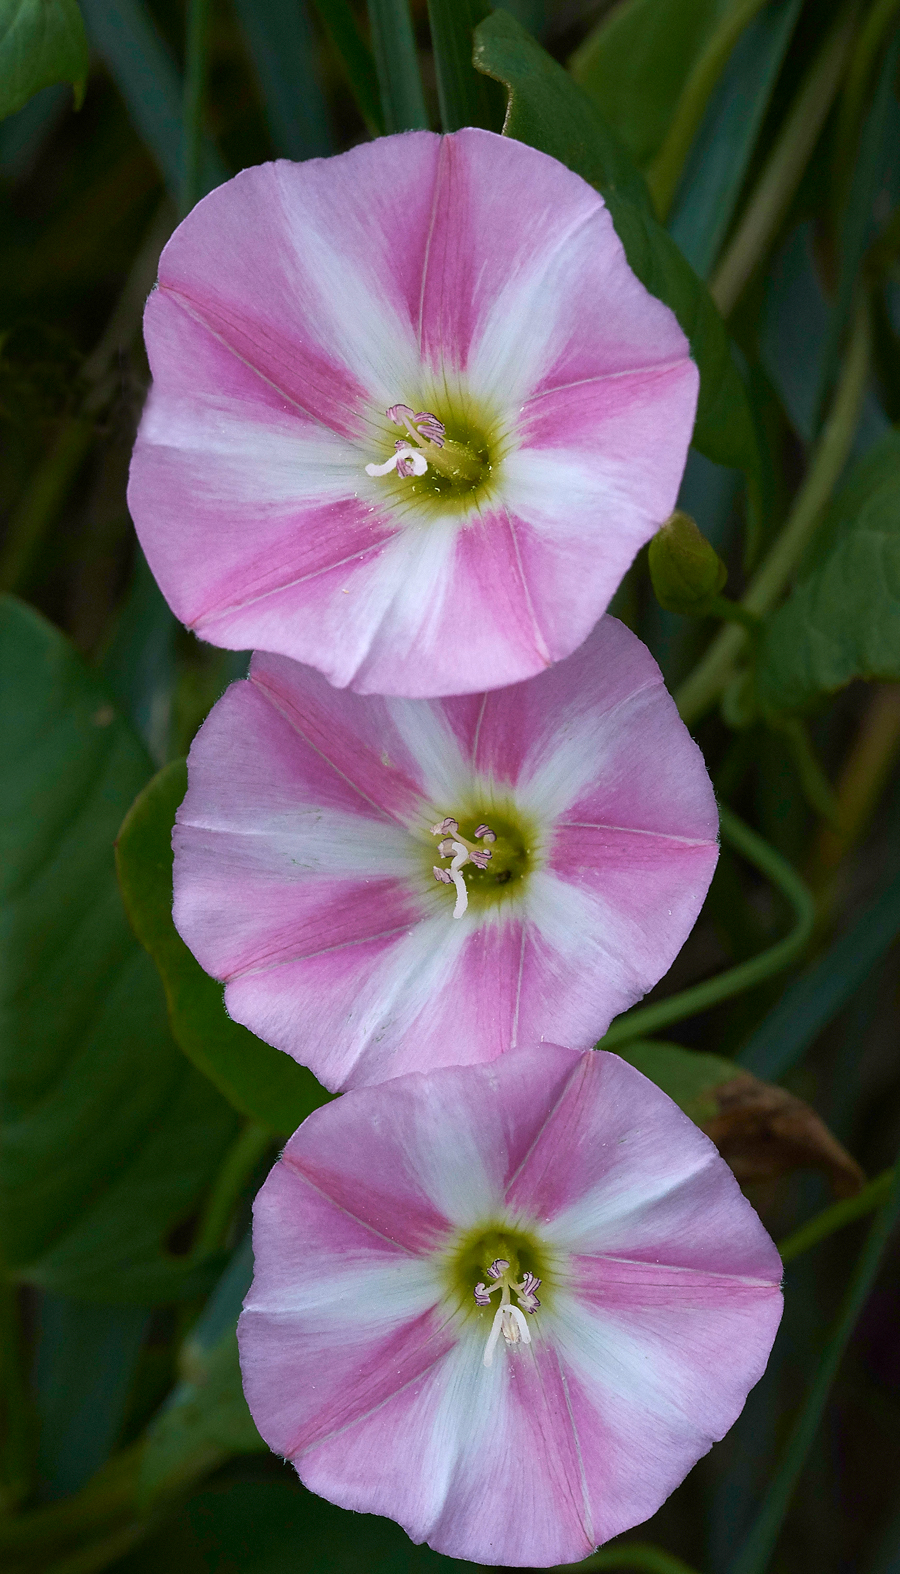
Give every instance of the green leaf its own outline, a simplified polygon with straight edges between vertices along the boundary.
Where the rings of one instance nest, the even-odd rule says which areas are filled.
[[[577,50],[570,63],[572,74],[624,141],[633,157],[641,168],[649,164],[664,139],[684,83],[724,7],[722,0],[630,0],[626,4],[616,6]]]
[[[172,196],[179,200],[183,175],[182,111],[184,94],[181,78],[165,46],[152,16],[141,0],[81,0],[89,36],[102,57],[123,98],[133,124],[157,164]],[[211,141],[205,140],[201,167],[203,191],[207,191],[227,180],[230,173]]]
[[[497,10],[476,29],[475,66],[505,84],[509,97],[504,133],[550,154],[587,180],[604,198],[631,267],[650,292],[671,307],[688,339],[702,379],[692,444],[714,462],[746,472],[754,504],[759,494],[759,453],[754,425],[744,385],[732,356],[728,333],[708,292],[667,233],[653,217],[644,183],[623,145],[584,92],[509,14]]]
[[[205,973],[178,934],[172,920],[172,829],[177,809],[187,790],[186,762],[175,761],[159,773],[136,800],[123,823],[117,845],[117,861],[123,898],[137,937],[156,962],[164,982],[173,1034],[190,1060],[209,1077],[236,1108],[279,1134],[290,1135],[312,1110],[331,1098],[309,1071],[229,1018],[224,1007],[222,985]]]
[[[74,87],[76,109],[81,106],[89,67],[88,45],[81,13],[75,0],[0,0],[0,119],[19,111],[39,90],[56,83],[69,82]]]
[[[374,57],[360,31],[354,14],[347,0],[315,0],[317,10],[332,43],[343,65],[358,108],[370,132],[375,136],[383,134],[385,129]]]
[[[220,1095],[183,1059],[167,1028],[164,997],[155,970],[129,930],[116,885],[112,843],[122,815],[152,769],[144,748],[114,708],[99,681],[52,624],[8,596],[0,602],[0,729],[5,742],[0,771],[0,955],[3,981],[0,996],[0,1201],[7,1266],[20,1279],[84,1299],[148,1303],[195,1294],[208,1283],[208,1270],[189,1267],[165,1247],[173,1228],[194,1213],[236,1128],[236,1118]]]
[[[266,119],[277,156],[298,160],[331,154],[332,150],[325,100],[318,74],[315,41],[303,0],[235,0],[235,8],[250,51],[263,98]]]
[[[646,1040],[635,1041],[616,1049],[615,1053],[645,1075],[665,1092],[698,1125],[718,1114],[718,1105],[713,1096],[715,1088],[733,1081],[738,1073],[734,1062],[720,1056],[686,1049],[673,1043]]]
[[[113,633],[99,663],[100,672],[117,706],[141,738],[155,763],[162,766],[171,754],[173,696],[176,682],[176,633],[178,625],[151,572],[142,551],[138,546],[132,580]]]
[[[150,1313],[142,1306],[99,1306],[45,1293],[40,1299],[38,1340],[33,1380],[36,1407],[40,1422],[36,1472],[45,1502],[77,1492],[106,1461],[120,1431]]]
[[[229,1456],[264,1450],[266,1446],[257,1432],[243,1395],[236,1332],[237,1317],[253,1276],[253,1257],[249,1234],[218,1284],[201,1317],[181,1351],[179,1361],[182,1379],[161,1411],[147,1430],[139,1481],[139,1498],[146,1508],[157,1498],[201,1477]]]
[[[491,8],[486,0],[427,0],[442,126],[444,132],[453,132],[465,126],[476,126],[495,131],[501,130],[503,118],[502,98],[498,87],[472,66],[474,27],[489,14]]]
[[[773,1010],[764,1018],[736,1058],[739,1065],[759,1077],[771,1080],[781,1077],[800,1060],[807,1049],[864,984],[900,931],[900,877],[894,879],[877,899],[845,934],[841,935],[825,953],[790,984]]]
[[[823,694],[835,692],[856,678],[900,679],[900,434],[890,430],[854,467],[846,484],[833,503],[815,545],[815,558],[786,602],[768,622],[762,638],[757,669],[757,687],[762,706],[776,712],[799,710]]]

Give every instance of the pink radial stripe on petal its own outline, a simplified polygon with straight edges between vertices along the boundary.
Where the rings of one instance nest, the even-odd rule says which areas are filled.
[[[439,140],[427,133],[404,137],[399,161],[395,144],[385,140],[362,145],[340,159],[313,160],[297,165],[282,161],[247,170],[199,204],[177,230],[160,259],[159,288],[174,295],[255,370],[318,419],[329,420],[322,398],[331,398],[335,382],[361,390],[385,409],[399,380],[408,379],[416,342],[417,314]]]
[[[427,821],[429,786],[415,751],[398,727],[386,701],[362,699],[337,691],[316,672],[283,658],[258,654],[252,659],[249,682],[231,687],[211,713],[201,733],[205,746],[191,768],[192,781],[196,770],[198,812],[202,803],[201,823],[209,823],[209,804],[215,794],[234,796],[234,816],[226,821],[230,829],[240,829],[277,787],[280,811],[294,816],[300,803],[383,817],[407,826]],[[184,806],[189,813],[193,802],[190,791]],[[236,709],[233,717],[227,710],[230,701]]]
[[[782,1272],[778,1252],[711,1142],[649,1079],[615,1055],[598,1050],[585,1055],[509,1192],[509,1204],[537,1213],[557,1246],[581,1254],[610,1254],[682,1268],[778,1283]],[[701,1212],[710,1225],[710,1238],[698,1234],[694,1223]],[[595,1142],[598,1120],[603,1126],[604,1142]]]
[[[623,1303],[612,1313],[567,1294],[554,1320],[554,1340],[566,1377],[573,1423],[577,1431],[598,1540],[604,1541],[650,1516],[696,1462],[731,1427],[743,1407],[747,1393],[763,1374],[783,1309],[778,1282],[750,1287],[721,1280],[718,1291],[692,1292],[658,1270],[659,1294],[636,1292],[630,1304]]]
[[[605,618],[575,655],[532,681],[478,696],[433,700],[362,696],[334,689],[320,675],[281,656],[256,655],[249,680],[230,689],[205,722],[190,753],[188,793],[174,829],[176,926],[205,968],[227,983],[227,1004],[236,1019],[312,1068],[332,1090],[444,1064],[494,1059],[506,1050],[555,1035],[586,1048],[669,968],[699,911],[717,856],[715,801],[700,753],[679,719],[649,652],[622,626]],[[453,839],[432,834],[448,815],[470,842],[452,886]],[[447,1031],[463,1011],[469,1028],[462,1052]],[[475,846],[482,826],[494,840]]]
[[[380,139],[332,159],[247,169],[197,204],[166,245],[145,320],[154,384],[135,448],[128,499],[148,561],[176,612],[205,638],[226,647],[266,649],[315,665],[336,686],[411,697],[478,692],[520,681],[572,652],[601,614],[631,559],[673,507],[694,417],[698,378],[676,318],[632,274],[601,198],[580,178],[534,148],[469,127],[443,138],[424,132]],[[445,460],[456,442],[471,445],[469,479],[440,496],[428,476],[429,432],[442,434]],[[421,413],[412,475],[380,474],[398,439],[388,411]]]
[[[418,542],[409,570],[382,619],[376,636],[355,672],[353,686],[358,692],[428,697],[476,692],[484,688],[484,671],[492,671],[500,685],[543,671],[552,660],[532,604],[532,594],[522,569],[515,526],[503,512],[490,512],[449,537],[441,581],[430,595],[420,582],[435,560],[434,548],[426,552]]]
[[[293,1136],[253,1209],[256,1273],[239,1329],[245,1389],[257,1426],[312,1490],[351,1510],[388,1514],[444,1555],[483,1564],[541,1567],[578,1562],[602,1542],[649,1517],[735,1418],[764,1368],[781,1312],[779,1255],[714,1147],[661,1091],[616,1057],[544,1044],[485,1066],[453,1067],[355,1091],[313,1114]],[[485,1346],[496,1315],[484,1279],[509,1300],[512,1256],[525,1285],[542,1281],[532,1315],[510,1309],[508,1334]],[[640,1260],[645,1240],[656,1233],[653,1257]],[[608,1248],[615,1224],[622,1246]]]
[[[552,1044],[518,1052],[489,1066],[449,1066],[437,1073],[415,1073],[355,1092],[309,1117],[287,1145],[283,1162],[305,1173],[321,1192],[376,1231],[393,1238],[405,1215],[448,1221],[456,1228],[469,1228],[503,1205],[507,1184],[533,1148],[557,1100],[563,1096],[581,1058],[574,1052]],[[363,1119],[372,1123],[370,1135],[363,1141],[360,1124]],[[464,1025],[457,1036],[464,1042]]]
[[[672,313],[647,293],[628,266],[602,199],[581,179],[536,150],[469,130],[443,139],[422,295],[422,350],[435,367],[445,363],[473,371],[481,387],[514,385],[513,399],[591,375],[607,375],[666,363],[687,356],[687,343]]]

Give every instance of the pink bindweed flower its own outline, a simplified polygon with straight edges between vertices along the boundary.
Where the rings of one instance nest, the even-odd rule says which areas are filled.
[[[632,274],[601,197],[580,178],[540,151],[478,129],[442,137],[426,132],[383,138],[333,158],[250,168],[203,199],[165,247],[144,322],[154,384],[135,448],[129,491],[131,511],[149,563],[174,611],[202,638],[226,647],[270,650],[313,664],[335,685],[367,692],[425,696],[478,691],[522,680],[575,650],[604,610],[633,557],[673,509],[694,420],[698,375],[675,317]]]
[[[484,1066],[451,1067],[355,1091],[312,1114],[294,1135],[255,1201],[255,1275],[238,1328],[245,1391],[255,1422],[269,1446],[292,1461],[307,1487],[346,1508],[388,1515],[441,1553],[482,1564],[544,1566],[580,1560],[609,1538],[651,1516],[695,1462],[731,1426],[765,1367],[781,1313],[779,1253],[712,1144],[661,1090],[616,1056],[544,1045]]]
[[[625,627],[607,616],[575,655],[534,680],[484,695],[427,701],[364,697],[336,690],[312,670],[278,656],[255,656],[249,680],[232,686],[215,707],[190,749],[188,790],[174,830],[176,926],[202,965],[224,983],[230,1015],[311,1068],[327,1088],[338,1089],[459,1060],[488,1061],[513,1046],[556,1036],[586,1048],[667,970],[694,923],[716,863],[717,810],[707,772],[648,651]]]

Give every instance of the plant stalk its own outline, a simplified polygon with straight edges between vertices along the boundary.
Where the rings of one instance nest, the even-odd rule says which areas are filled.
[[[756,985],[789,965],[801,955],[813,931],[816,910],[812,895],[792,866],[774,849],[725,807],[720,807],[720,821],[723,838],[768,878],[783,894],[794,910],[795,924],[785,938],[758,955],[673,996],[629,1012],[615,1021],[596,1047],[607,1049],[624,1042],[649,1036],[666,1026],[702,1011]]]
[[[856,309],[843,368],[831,411],[815,447],[807,473],[783,530],[752,580],[741,605],[758,618],[772,610],[791,580],[820,522],[821,516],[847,461],[855,437],[869,373],[871,354],[871,327],[867,301],[862,297]],[[699,720],[716,700],[732,676],[734,665],[747,637],[743,628],[733,625],[722,630],[711,643],[704,657],[675,695],[679,710],[688,726]]]
[[[857,2],[853,0],[838,15],[808,73],[735,232],[710,283],[710,292],[724,317],[730,313],[776,233],[807,166],[837,92],[853,42]]]

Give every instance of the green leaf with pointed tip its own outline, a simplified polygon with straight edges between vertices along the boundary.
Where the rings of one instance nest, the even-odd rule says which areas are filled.
[[[139,1481],[139,1497],[143,1506],[148,1508],[156,1498],[195,1481],[230,1456],[265,1450],[266,1446],[257,1431],[243,1395],[236,1332],[237,1319],[253,1276],[253,1256],[249,1234],[233,1257],[195,1327],[181,1349],[179,1360],[181,1380],[147,1430]]]
[[[761,642],[757,670],[757,688],[762,705],[776,712],[801,709],[821,695],[837,691],[856,678],[900,679],[900,434],[891,430],[854,466],[845,486],[835,499],[815,544],[815,553],[787,601],[768,622]]]
[[[0,1214],[6,1264],[17,1278],[81,1299],[134,1304],[180,1299],[206,1290],[210,1270],[190,1265],[166,1248],[173,1229],[195,1214],[237,1127],[236,1116],[216,1090],[187,1063],[170,1035],[159,977],[129,929],[115,881],[114,840],[121,817],[152,769],[142,744],[111,703],[108,693],[66,639],[47,620],[10,596],[0,600],[0,732],[4,741],[0,775]]]
[[[0,0],[0,119],[19,111],[40,89],[59,82],[70,82],[74,88],[76,108],[81,105],[89,66],[88,46],[82,17],[76,0]]]
[[[708,291],[652,213],[646,188],[626,149],[585,93],[509,14],[498,10],[476,28],[475,65],[507,86],[508,102],[504,133],[551,155],[588,181],[604,198],[632,269],[650,292],[671,307],[688,339],[702,379],[692,444],[714,462],[746,472],[754,504],[759,496],[760,461],[755,429],[744,385],[733,359],[728,333]]]
[[[202,970],[175,929],[172,919],[172,829],[177,809],[187,791],[186,761],[178,760],[163,769],[138,796],[121,827],[116,852],[120,884],[126,909],[137,937],[156,962],[165,986],[173,1034],[190,1060],[224,1093],[234,1107],[280,1134],[290,1135],[312,1110],[331,1098],[309,1071],[232,1020],[225,1011],[222,986]]]

